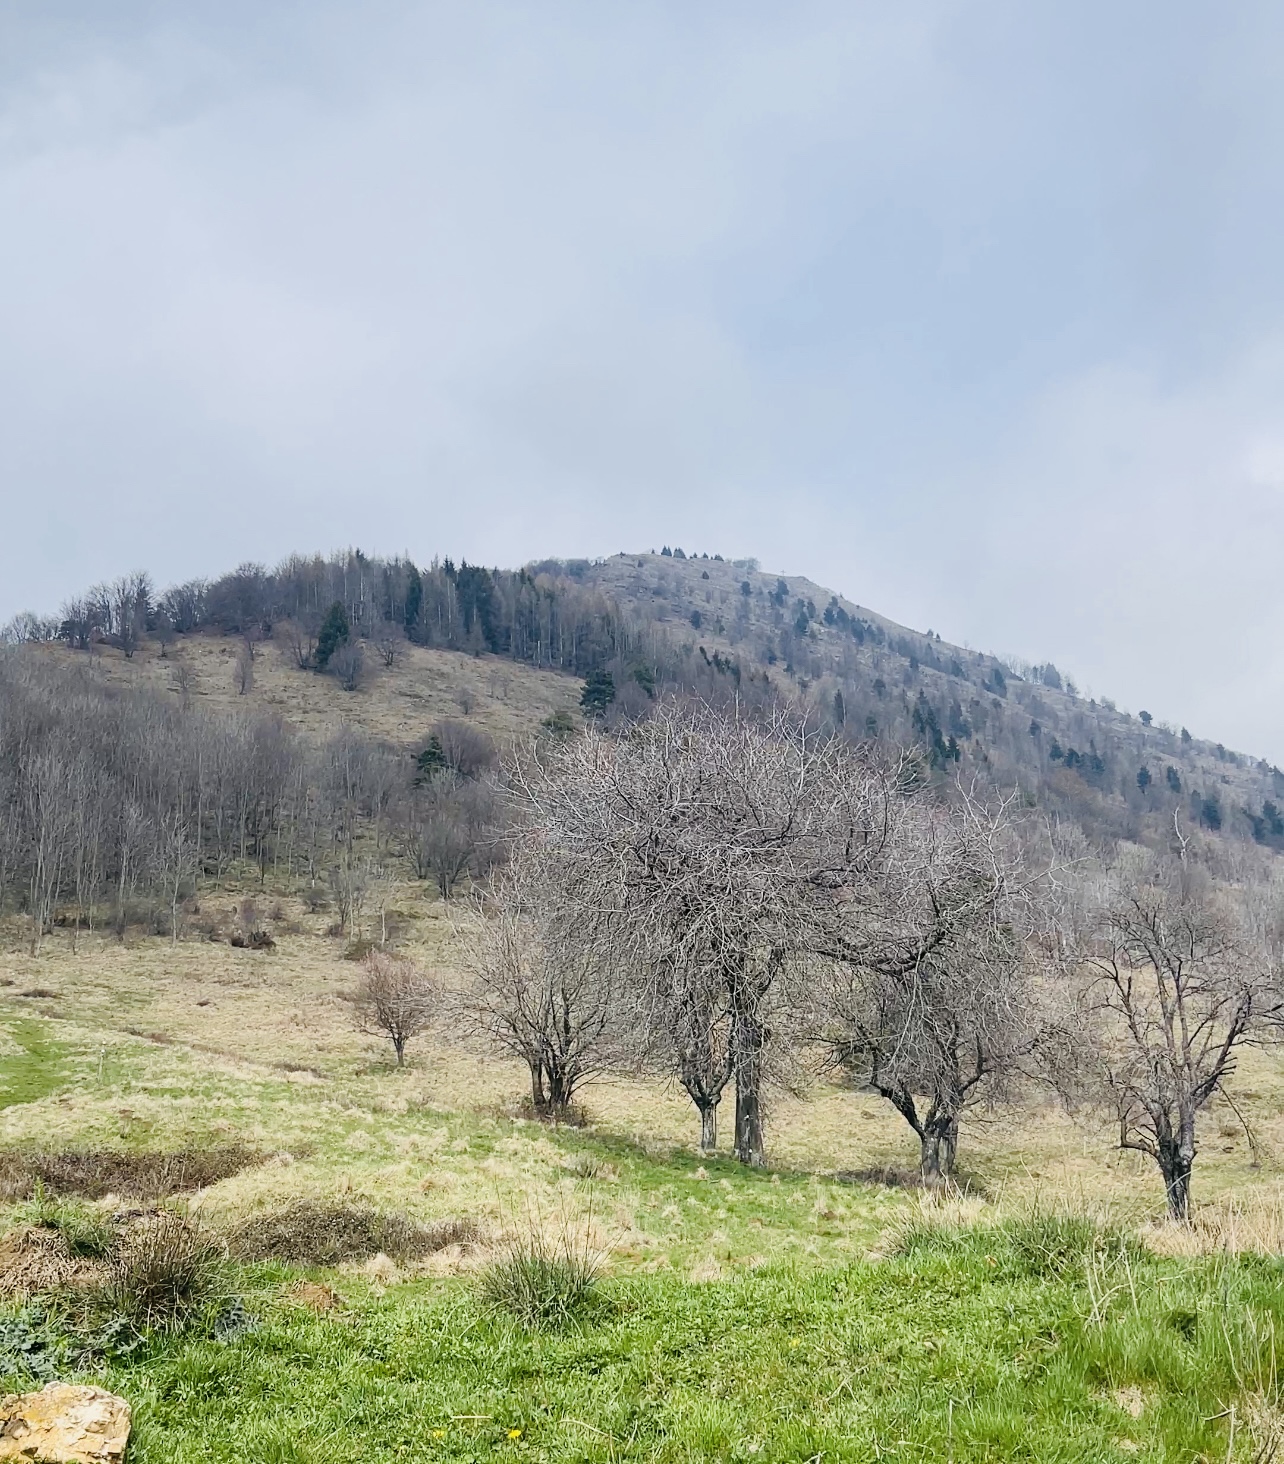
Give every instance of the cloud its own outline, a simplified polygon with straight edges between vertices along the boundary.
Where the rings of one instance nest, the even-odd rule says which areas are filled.
[[[1284,463],[1279,415],[1283,164],[1274,152],[1284,101],[1268,63],[1284,36],[1271,8],[1249,6],[1211,27],[1198,7],[864,4],[445,5],[396,2],[156,7],[44,6],[0,35],[0,381],[6,416],[0,459],[6,518],[0,612],[49,607],[83,583],[144,563],[162,580],[342,542],[503,562],[677,542],[806,573],[906,622],[1075,668],[1102,692],[1284,758],[1270,715],[1280,675],[1268,635],[1280,608],[1269,563]]]

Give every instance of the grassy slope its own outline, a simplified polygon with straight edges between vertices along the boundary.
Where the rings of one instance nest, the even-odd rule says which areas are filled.
[[[410,1071],[397,1074],[376,1044],[351,1032],[341,994],[355,969],[291,901],[284,915],[299,927],[272,955],[156,939],[52,946],[38,961],[16,952],[0,958],[0,1019],[12,1040],[0,1059],[0,1142],[158,1147],[240,1137],[274,1158],[210,1189],[194,1205],[214,1225],[300,1198],[366,1198],[424,1219],[479,1216],[495,1238],[533,1222],[585,1238],[608,1254],[605,1308],[578,1333],[533,1338],[481,1312],[469,1272],[479,1259],[451,1251],[398,1275],[356,1268],[329,1275],[348,1307],[318,1318],[290,1303],[285,1270],[257,1267],[241,1278],[261,1327],[227,1343],[198,1339],[165,1345],[106,1378],[139,1405],[136,1460],[434,1459],[506,1455],[556,1459],[829,1458],[1080,1459],[1228,1457],[1228,1407],[1259,1407],[1253,1335],[1270,1338],[1282,1295],[1273,1263],[1134,1258],[1131,1278],[1106,1254],[1095,1285],[1112,1296],[1105,1323],[1094,1325],[1083,1241],[1066,1258],[984,1228],[879,1261],[869,1257],[919,1211],[904,1191],[834,1180],[833,1173],[911,1159],[901,1124],[868,1098],[819,1089],[808,1103],[780,1102],[772,1119],[774,1171],[751,1175],[725,1159],[702,1163],[691,1151],[692,1117],[678,1097],[643,1084],[602,1083],[586,1094],[594,1128],[551,1131],[510,1116],[522,1073],[481,1055],[425,1043]],[[1157,1207],[1158,1187],[1146,1170],[1111,1162],[1108,1134],[1044,1112],[970,1127],[968,1151],[982,1197],[959,1205],[959,1218],[991,1226],[1068,1186],[1075,1201],[1133,1221]],[[1246,1146],[1214,1115],[1201,1157],[1201,1190],[1274,1193],[1274,1165],[1251,1171]],[[407,888],[398,899],[423,959],[448,968],[452,940],[444,909]],[[1279,1064],[1261,1060],[1240,1091],[1267,1144],[1281,1143]]]
[[[406,644],[393,668],[384,668],[372,651],[366,656],[367,671],[361,690],[346,694],[332,678],[298,669],[284,645],[268,642],[257,646],[253,688],[245,695],[238,694],[235,677],[238,640],[204,635],[183,636],[164,658],[149,640],[128,660],[111,648],[100,648],[91,659],[60,646],[39,647],[39,652],[71,666],[90,666],[110,684],[145,684],[177,695],[175,673],[182,666],[190,674],[192,698],[211,708],[253,707],[273,711],[311,736],[326,736],[346,721],[364,732],[396,742],[420,742],[438,718],[466,718],[490,733],[502,747],[535,728],[544,717],[561,708],[576,709],[582,683],[571,677],[491,656],[475,657]]]
[[[241,1138],[272,1158],[200,1195],[193,1207],[214,1226],[301,1198],[364,1198],[422,1219],[479,1217],[495,1244],[532,1223],[583,1238],[607,1254],[604,1308],[577,1333],[531,1337],[483,1313],[469,1272],[487,1256],[449,1251],[399,1273],[367,1266],[328,1274],[346,1309],[317,1318],[288,1299],[294,1272],[258,1266],[239,1277],[260,1327],[225,1343],[199,1338],[163,1345],[104,1377],[137,1405],[136,1461],[517,1458],[1249,1459],[1274,1423],[1273,1337],[1282,1295],[1274,1262],[1097,1255],[1077,1231],[1068,1252],[992,1228],[1041,1205],[1064,1203],[1135,1225],[1160,1207],[1159,1183],[1140,1159],[1113,1153],[1109,1132],[1044,1107],[973,1119],[964,1136],[973,1192],[952,1217],[974,1227],[871,1260],[919,1211],[903,1190],[836,1180],[838,1173],[912,1165],[906,1127],[876,1100],[820,1087],[805,1101],[780,1097],[771,1114],[772,1172],[755,1174],[692,1154],[693,1116],[680,1096],[643,1083],[601,1082],[585,1094],[593,1128],[550,1131],[513,1117],[524,1084],[515,1065],[432,1041],[398,1074],[377,1044],[352,1032],[342,995],[356,972],[316,917],[284,893],[273,954],[131,935],[125,943],[55,936],[39,959],[25,955],[16,929],[0,945],[0,1143],[148,1148]],[[469,714],[502,740],[577,697],[578,683],[506,664],[418,650],[355,697],[291,667],[270,646],[261,650],[253,699],[320,733],[344,720],[410,742],[437,716]],[[1269,1240],[1284,1230],[1276,1156],[1284,1152],[1284,1071],[1260,1054],[1239,1075],[1237,1096],[1257,1135],[1260,1169],[1230,1109],[1208,1115],[1197,1174],[1200,1195],[1239,1195]],[[413,886],[394,897],[408,944],[426,964],[452,971],[451,913]],[[182,647],[198,696],[233,704],[231,646],[197,637]],[[168,683],[170,668],[149,650],[130,663],[104,655],[100,674]],[[238,898],[235,890],[202,897],[205,917]],[[1199,1248],[1165,1232],[1170,1249]]]

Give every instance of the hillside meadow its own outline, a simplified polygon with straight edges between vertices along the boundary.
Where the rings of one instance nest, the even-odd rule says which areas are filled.
[[[1163,1225],[1159,1179],[1135,1156],[1115,1153],[1108,1128],[1031,1097],[1018,1112],[975,1114],[965,1127],[962,1190],[929,1197],[902,1182],[915,1154],[905,1125],[878,1099],[823,1086],[773,1102],[766,1172],[696,1154],[694,1114],[683,1096],[646,1081],[597,1082],[584,1092],[585,1126],[552,1128],[523,1118],[524,1070],[436,1031],[412,1044],[410,1066],[398,1072],[389,1047],[354,1031],[347,994],[358,976],[347,944],[291,893],[254,887],[277,948],[252,952],[190,934],[178,944],[131,928],[123,941],[59,932],[34,959],[11,926],[0,962],[0,1144],[8,1156],[200,1152],[240,1154],[227,1176],[160,1200],[222,1237],[314,1212],[395,1215],[443,1243],[399,1259],[378,1250],[331,1264],[234,1258],[224,1280],[238,1300],[238,1326],[208,1320],[75,1365],[136,1404],[135,1461],[395,1459],[1268,1459],[1279,1428],[1274,1329],[1284,1310],[1276,1252],[1284,1235],[1282,1063],[1258,1052],[1236,1080],[1238,1116],[1225,1104],[1207,1115],[1197,1173],[1200,1218],[1187,1230]],[[594,1304],[567,1326],[531,1329],[486,1305],[481,1290],[488,1268],[536,1233],[598,1266]],[[404,950],[456,983],[458,910],[408,883],[389,902]],[[118,1213],[134,1202],[117,1193],[53,1196],[40,1187],[6,1205],[9,1227]],[[0,1332],[6,1388],[31,1385],[32,1300],[16,1295]],[[232,887],[201,894],[200,922],[216,930],[247,892]]]

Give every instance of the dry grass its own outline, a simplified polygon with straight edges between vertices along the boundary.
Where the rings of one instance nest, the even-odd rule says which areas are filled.
[[[182,666],[190,680],[189,696],[213,708],[254,707],[271,711],[313,737],[325,737],[344,723],[399,744],[421,741],[438,718],[466,719],[491,734],[501,747],[530,732],[541,720],[560,709],[577,710],[581,682],[575,678],[499,658],[409,646],[392,669],[367,658],[368,676],[359,692],[344,693],[333,678],[297,669],[284,646],[268,641],[257,648],[253,689],[241,696],[233,683],[239,640],[197,634],[180,640],[163,659],[154,643],[146,642],[129,661],[112,648],[100,647],[92,658],[61,646],[41,647],[41,653],[73,665],[90,665],[108,684],[146,684],[176,696],[175,669]]]
[[[1142,1226],[1141,1235],[1148,1247],[1160,1254],[1171,1256],[1254,1253],[1269,1256],[1284,1256],[1284,1189],[1277,1181],[1270,1186],[1221,1195],[1213,1201],[1195,1207],[1191,1218],[1186,1224],[1157,1219]]]
[[[168,1151],[131,1152],[115,1149],[79,1149],[25,1152],[18,1149],[0,1153],[0,1197],[11,1200],[28,1198],[40,1191],[98,1199],[111,1196],[147,1201],[209,1187],[260,1161],[260,1157],[239,1144]]]
[[[247,1219],[236,1226],[228,1237],[233,1255],[248,1261],[276,1260],[299,1264],[333,1266],[382,1254],[402,1263],[477,1239],[478,1225],[470,1218],[448,1217],[429,1225],[417,1225],[401,1214],[383,1212],[367,1205],[342,1205],[307,1202]]]
[[[50,1226],[21,1226],[7,1233],[0,1240],[0,1296],[21,1300],[70,1288],[100,1284],[106,1279],[107,1269],[102,1261],[75,1254],[65,1235],[57,1228]]]

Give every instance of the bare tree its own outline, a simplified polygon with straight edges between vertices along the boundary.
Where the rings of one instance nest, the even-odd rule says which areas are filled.
[[[306,670],[313,666],[316,651],[317,633],[319,627],[316,617],[312,615],[284,621],[279,628],[279,633],[288,651],[290,658],[299,669]]]
[[[1279,966],[1231,891],[1218,887],[1183,844],[1179,855],[1124,855],[1090,891],[1076,971],[1081,991],[1080,1025],[1074,1039],[1077,1053],[1119,1123],[1119,1146],[1149,1155],[1161,1170],[1171,1217],[1187,1219],[1199,1115],[1233,1072],[1242,1047],[1261,1041],[1281,1017]]]
[[[466,873],[479,878],[489,867],[496,843],[496,801],[493,789],[488,782],[469,782],[452,773],[444,771],[414,789],[405,806],[404,835],[405,849],[419,879],[435,878],[442,898],[447,900]]]
[[[398,1067],[403,1066],[406,1044],[429,1027],[440,1003],[441,995],[439,985],[408,959],[382,950],[370,951],[364,959],[362,977],[353,998],[353,1014],[358,1030],[368,1034],[386,1037],[392,1042]]]
[[[360,642],[349,640],[340,645],[330,657],[327,669],[331,670],[344,690],[354,692],[360,689],[365,675],[365,663],[364,652]]]
[[[255,672],[253,648],[250,642],[244,640],[237,651],[234,667],[234,684],[239,695],[246,695],[253,689]]]
[[[465,933],[467,960],[475,981],[462,1006],[466,1026],[494,1046],[525,1061],[530,1074],[532,1107],[540,1117],[562,1118],[582,1083],[619,1065],[621,1008],[611,970],[570,935],[546,886],[549,875],[548,863],[529,851],[505,871],[492,908],[479,907],[479,914]]]
[[[380,659],[385,667],[392,668],[404,649],[405,643],[405,634],[403,628],[395,621],[386,620],[379,623],[372,639]]]
[[[188,879],[195,879],[196,858],[189,820],[182,807],[174,807],[161,814],[157,831],[155,854],[157,869],[170,908],[171,942],[177,944],[179,929],[179,912],[184,884]]]
[[[533,841],[547,849],[556,892],[579,945],[628,981],[637,1037],[649,1054],[661,1053],[701,1113],[703,1139],[709,1142],[728,1063],[736,1088],[735,1151],[743,1163],[764,1163],[762,1089],[788,1065],[788,1033],[803,1011],[810,953],[833,906],[874,869],[885,834],[888,801],[896,795],[896,770],[778,716],[763,723],[733,709],[725,715],[708,707],[661,703],[652,718],[616,740],[591,727],[583,737],[558,745],[544,741],[517,777]]]
[[[1008,804],[985,805],[959,789],[952,807],[924,798],[905,798],[895,810],[878,880],[870,880],[855,899],[836,905],[833,934],[821,941],[822,953],[834,959],[821,1028],[830,1063],[892,1104],[919,1138],[922,1176],[930,1183],[952,1176],[958,1146],[960,1117],[966,1107],[984,1098],[994,1100],[1010,1088],[1037,1039],[1040,1019],[1033,947],[1027,943],[1039,877],[1026,874],[1019,847],[1006,824]]]
[[[152,587],[150,577],[142,570],[115,580],[105,592],[109,617],[116,644],[128,659],[132,657],[146,629],[151,607]]]
[[[349,849],[344,849],[339,863],[329,869],[329,883],[339,917],[340,931],[351,931],[359,935],[361,919],[371,882],[371,873],[368,866],[358,861]]]
[[[464,777],[473,778],[495,767],[499,758],[492,738],[480,729],[456,720],[446,719],[436,722],[431,733],[437,740],[447,767]]]

